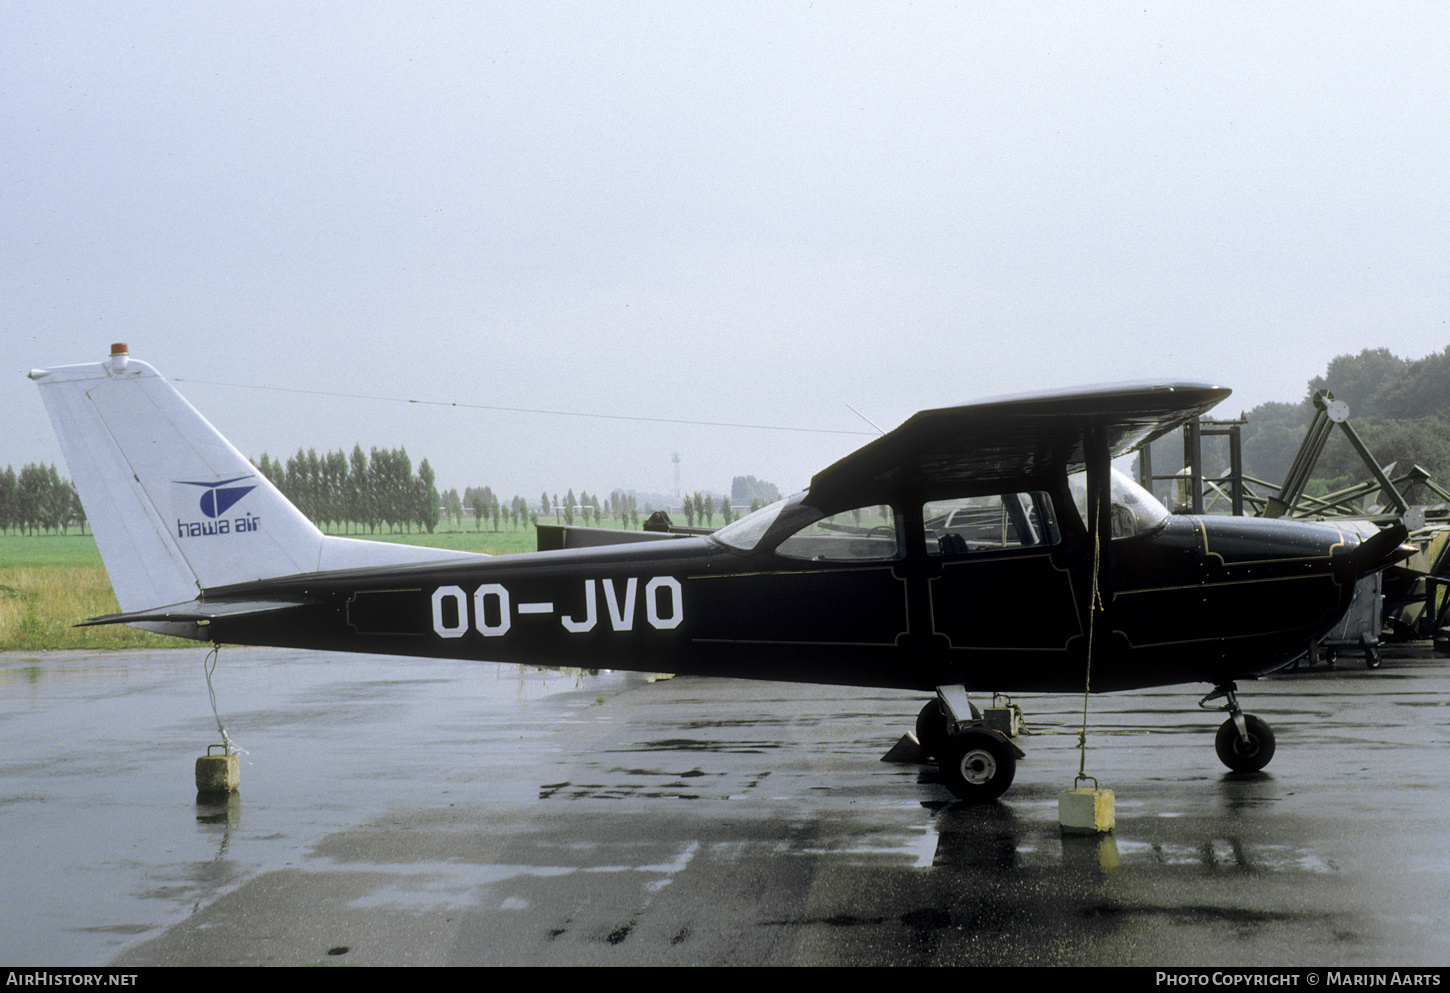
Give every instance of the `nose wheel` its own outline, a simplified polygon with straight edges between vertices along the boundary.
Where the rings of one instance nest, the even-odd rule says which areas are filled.
[[[1267,766],[1275,752],[1276,741],[1271,727],[1259,717],[1243,713],[1238,703],[1235,684],[1230,683],[1216,689],[1199,702],[1200,708],[1226,710],[1230,716],[1219,729],[1215,738],[1216,753],[1225,766],[1234,772],[1256,772]],[[1225,700],[1221,707],[1207,708],[1210,702],[1219,699]]]
[[[1224,723],[1217,732],[1215,746],[1219,758],[1230,770],[1238,772],[1250,772],[1259,771],[1267,765],[1275,752],[1275,737],[1269,725],[1254,715],[1241,715],[1246,728],[1241,732],[1232,717]]]

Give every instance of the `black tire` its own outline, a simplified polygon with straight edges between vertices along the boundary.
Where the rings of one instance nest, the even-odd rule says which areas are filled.
[[[1256,772],[1268,765],[1275,752],[1275,736],[1269,724],[1252,715],[1244,715],[1249,741],[1242,740],[1233,719],[1227,720],[1217,732],[1215,746],[1219,759],[1231,770],[1237,772]]]
[[[939,757],[947,741],[946,717],[941,708],[940,701],[934,698],[926,703],[918,714],[915,730],[918,741],[925,753],[933,757]]]
[[[986,802],[1000,797],[1010,786],[1015,775],[1016,757],[1011,746],[1000,736],[989,731],[970,730],[949,737],[939,758],[939,766],[945,784],[959,799],[969,802]]]

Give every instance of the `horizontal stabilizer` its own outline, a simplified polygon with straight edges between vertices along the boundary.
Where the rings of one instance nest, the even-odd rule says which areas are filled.
[[[279,614],[312,604],[309,599],[281,599],[209,602],[198,600],[144,610],[105,615],[91,618],[77,625],[81,627],[113,624],[174,623],[204,625],[219,618],[254,617],[269,614]]]

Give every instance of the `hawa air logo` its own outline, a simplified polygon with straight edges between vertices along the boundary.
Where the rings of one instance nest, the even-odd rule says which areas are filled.
[[[242,499],[256,488],[255,483],[245,483],[255,477],[249,475],[215,482],[173,480],[173,505],[177,512],[177,530],[179,538],[218,536],[253,532],[260,529],[260,519],[243,508],[235,514],[231,512]]]

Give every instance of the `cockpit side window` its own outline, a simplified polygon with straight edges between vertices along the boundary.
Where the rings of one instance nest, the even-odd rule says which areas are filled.
[[[896,515],[891,506],[865,506],[824,517],[791,534],[776,546],[776,553],[788,558],[827,562],[854,562],[887,561],[899,558],[901,550]]]
[[[1039,491],[1025,491],[929,501],[922,508],[927,554],[948,556],[987,553],[1053,546],[1062,542],[1050,495]]]

